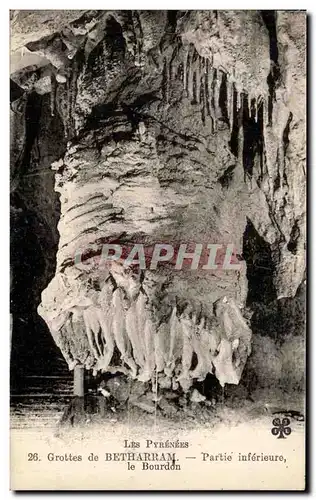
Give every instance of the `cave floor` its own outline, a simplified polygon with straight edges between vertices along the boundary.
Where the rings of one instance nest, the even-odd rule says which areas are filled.
[[[101,429],[105,424],[118,425],[129,427],[142,427],[144,422],[151,428],[171,429],[178,430],[182,428],[191,429],[202,426],[214,429],[223,425],[228,426],[235,426],[248,422],[271,421],[276,416],[287,416],[299,426],[304,424],[304,396],[301,392],[285,393],[284,391],[257,389],[250,398],[243,399],[239,394],[226,396],[211,406],[207,406],[203,403],[190,404],[182,409],[169,405],[173,411],[163,412],[158,406],[152,413],[131,405],[123,405],[117,409],[107,407],[102,414],[89,408],[80,427],[89,433],[93,429]],[[62,396],[58,395],[37,394],[32,396],[22,395],[11,398],[11,429],[29,429],[48,428],[62,434],[64,429],[71,430],[71,426],[67,424],[60,425],[60,421],[71,400],[71,396],[67,394]]]

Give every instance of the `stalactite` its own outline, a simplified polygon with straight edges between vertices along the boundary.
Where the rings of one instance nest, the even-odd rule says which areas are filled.
[[[154,336],[154,345],[155,363],[156,369],[158,373],[163,371],[165,366],[165,344],[166,346],[165,340],[168,335],[169,338],[169,332],[167,328],[167,325],[163,323],[159,327],[157,331]]]
[[[228,105],[228,92],[227,75],[224,71],[219,71],[220,80],[219,89],[219,113],[220,117],[225,124],[229,124]]]
[[[252,116],[252,98],[249,92],[247,95],[247,104],[249,116],[253,117]]]
[[[164,58],[163,67],[162,80],[162,84],[163,98],[166,103],[170,102],[169,101],[169,66],[167,62],[166,58]]]
[[[133,303],[126,313],[126,318],[125,327],[130,341],[132,346],[133,352],[133,357],[137,365],[143,368],[145,363],[144,353],[141,344],[139,336],[137,321],[136,312],[136,308]]]
[[[255,121],[258,122],[258,112],[259,100],[260,96],[257,98],[255,98],[255,105],[254,103],[255,109]]]
[[[237,87],[237,107],[238,113],[241,108],[242,106],[242,93]]]
[[[244,166],[243,162],[244,140],[243,117],[243,110],[244,94],[239,92],[238,91],[237,96],[238,118],[238,157],[239,163],[243,166]]]
[[[263,99],[262,102],[262,121],[263,125],[264,137],[266,136],[266,128],[269,124],[268,123],[268,107],[267,103],[265,99]],[[259,104],[257,104],[257,109],[259,109]]]
[[[206,112],[205,93],[205,88],[203,74],[201,77],[201,80],[199,101],[201,104],[201,115],[203,124],[205,125]]]
[[[238,142],[239,122],[239,118],[238,120],[239,115],[237,105],[237,92],[234,82],[232,86],[233,90],[232,107],[233,108],[232,113],[232,127],[231,138],[229,142],[229,146],[231,151],[237,159],[238,153]]]
[[[195,99],[197,103],[200,103],[200,95],[201,77],[201,58],[198,54],[197,56],[196,65],[196,94]]]
[[[187,89],[187,74],[188,58],[189,52],[186,46],[184,50],[183,65],[183,88],[185,92]]]
[[[103,357],[101,367],[102,371],[106,371],[112,359],[115,345],[111,330],[111,318],[109,314],[109,309],[105,312],[98,308],[97,313],[98,317],[101,328],[104,341]]]
[[[221,341],[219,348],[219,354],[214,358],[213,362],[215,369],[215,373],[222,387],[224,387],[226,383],[237,384],[239,383],[239,379],[230,361],[233,355],[232,345],[225,337]]]
[[[210,64],[208,59],[206,59],[205,61],[205,65],[204,84],[204,95],[206,112],[207,116],[211,117],[210,102],[209,82]]]
[[[75,120],[74,116],[75,108],[77,93],[77,84],[79,73],[79,66],[78,55],[76,55],[74,59],[73,59],[71,76],[70,91],[71,106],[70,127],[70,134],[74,133],[75,135]]]
[[[256,98],[252,98],[248,97],[248,105],[250,112],[250,116],[253,121],[257,122],[256,117]]]
[[[92,306],[88,309],[90,316],[94,319],[92,319],[91,323],[93,326],[93,330],[95,337],[95,343],[101,358],[102,356],[103,358],[105,345],[104,339],[102,333],[102,329],[99,321],[99,317],[97,312],[97,308],[93,306]]]
[[[99,328],[99,327],[94,320],[93,315],[89,309],[85,309],[83,313],[83,317],[87,336],[91,350],[96,360],[98,360],[102,354],[99,349],[99,344],[98,346],[96,342],[96,338]]]
[[[139,375],[138,379],[143,381],[150,380],[154,371],[156,367],[155,362],[154,347],[154,343],[155,329],[152,321],[150,317],[148,316],[145,322],[145,327],[143,331],[145,348],[145,365],[142,378]]]
[[[129,355],[126,343],[125,330],[125,312],[123,306],[123,302],[122,291],[118,288],[113,292],[112,305],[112,315],[113,319],[112,323],[113,333],[116,345],[119,350],[121,354],[122,361],[126,363],[131,369],[132,373],[132,377],[136,377],[137,372],[137,368],[135,363]]]
[[[244,173],[244,180],[246,181],[247,177],[251,180],[253,175],[254,155],[254,147],[256,143],[255,130],[251,122],[250,117],[249,100],[247,94],[243,93],[241,95],[241,121],[240,136],[242,133],[242,143],[239,137],[239,151],[242,147],[242,162]]]
[[[169,77],[169,87],[171,86],[173,81],[175,78],[175,68],[174,59],[174,55],[173,55],[170,60],[168,69]]]
[[[192,62],[194,47],[191,43],[189,46],[187,58],[186,73],[186,87],[188,98],[192,97],[193,91],[193,79],[192,66]]]
[[[233,94],[232,96],[233,89],[230,77],[228,75],[227,84],[227,107],[228,121],[230,129],[230,133],[232,132],[233,116],[233,111],[232,107],[233,99]]]
[[[144,330],[146,318],[146,297],[144,293],[140,292],[137,298],[136,303],[136,309],[137,327],[139,332],[141,332]]]
[[[177,379],[180,384],[182,388],[185,392],[189,389],[192,384],[192,380],[190,377],[190,369],[192,361],[193,352],[192,341],[192,323],[190,318],[182,316],[180,319],[180,323],[182,330],[182,340],[183,344],[181,364],[181,371]]]
[[[211,328],[212,323],[202,316],[197,319],[196,313],[188,306],[183,311],[174,305],[168,322],[164,322],[158,326],[153,318],[157,317],[147,305],[148,296],[140,290],[126,295],[126,289],[135,290],[135,281],[132,277],[129,284],[123,280],[118,284],[119,273],[114,273],[111,280],[106,281],[99,294],[95,292],[87,297],[78,295],[63,302],[65,309],[59,312],[64,320],[59,337],[56,341],[61,348],[71,369],[77,363],[81,363],[92,369],[95,376],[98,372],[109,373],[121,372],[142,382],[153,382],[158,387],[176,390],[180,384],[183,391],[187,392],[195,379],[203,381],[208,373],[213,373],[213,365],[216,366],[217,376],[221,383],[238,383],[245,360],[239,356],[240,339],[248,349],[249,355],[251,333],[234,301],[230,299],[223,309],[219,306],[214,312],[221,322],[219,328]],[[80,331],[85,327],[84,350],[78,355],[72,340],[76,332]],[[121,358],[119,366],[110,365],[116,349]],[[61,338],[64,331],[66,342]],[[60,320],[53,323],[59,326]],[[90,354],[87,358],[87,349]]]
[[[192,343],[193,349],[196,354],[197,358],[197,364],[194,370],[190,372],[190,377],[193,379],[204,380],[206,376],[211,370],[211,363],[209,351],[209,347],[203,341],[203,336],[205,324],[205,318],[201,318],[200,324],[197,324],[193,331]],[[194,318],[194,324],[196,321]]]
[[[189,89],[188,87],[189,92],[188,93],[192,104],[197,104],[199,96],[198,95],[199,84],[198,80],[199,72],[199,56],[196,50],[193,45],[192,54],[192,56],[190,61],[189,82]]]
[[[212,82],[211,99],[211,111],[213,119],[213,131],[216,132],[217,130],[217,120],[218,116],[219,100],[219,87],[217,79],[217,70],[215,67],[212,72],[213,74]]]
[[[64,126],[65,137],[68,139],[69,137],[69,132],[71,111],[70,92],[70,78],[67,78],[65,88],[66,86],[66,114]]]
[[[170,329],[170,337],[169,352],[167,357],[167,361],[166,365],[165,370],[166,375],[170,376],[171,378],[174,367],[175,360],[174,359],[174,352],[177,333],[178,327],[177,311],[176,307],[174,307],[171,315],[169,323]]]
[[[191,103],[193,104],[197,104],[198,100],[197,99],[197,73],[195,70],[193,73],[193,86],[192,99]]]
[[[68,342],[65,342],[65,339],[60,330],[55,330],[57,331],[52,330],[52,334],[56,344],[61,350],[63,353],[66,362],[67,362],[69,370],[72,371],[78,362],[74,358],[70,349]],[[72,335],[72,331],[70,321],[68,316],[67,314],[67,318],[64,323],[63,328],[67,332],[67,336]]]
[[[142,52],[143,44],[143,32],[139,15],[137,11],[132,11],[132,20],[135,36],[136,43],[135,58],[135,65],[138,66],[142,66],[142,58],[143,50]]]

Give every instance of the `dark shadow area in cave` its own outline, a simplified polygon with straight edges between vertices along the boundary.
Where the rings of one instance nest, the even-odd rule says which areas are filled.
[[[247,264],[248,293],[247,300],[247,306],[251,308],[252,312],[251,323],[253,334],[259,334],[270,338],[280,345],[288,338],[299,336],[304,337],[305,333],[306,286],[303,281],[298,288],[295,297],[286,297],[277,299],[277,294],[273,282],[275,267],[272,259],[270,246],[258,233],[249,219],[244,233],[243,254]]]
[[[248,289],[247,304],[249,307],[253,303],[259,302],[262,303],[268,303],[276,299],[276,291],[273,283],[273,279],[275,268],[272,258],[270,245],[259,235],[251,221],[247,218],[247,223],[243,237],[243,256],[247,264],[247,269]]]
[[[58,197],[54,190],[54,175],[50,168],[52,162],[60,158],[65,148],[65,139],[62,121],[58,115],[51,116],[50,99],[48,95],[42,96],[32,93],[28,98],[25,119],[26,130],[20,157],[11,172],[15,179],[10,199],[10,269],[11,273],[10,292],[10,309],[12,324],[10,363],[10,386],[12,395],[24,395],[44,389],[50,391],[49,378],[42,387],[34,383],[35,377],[48,377],[68,373],[68,368],[45,323],[37,313],[37,307],[40,301],[42,291],[55,274],[58,234],[57,229],[60,207]],[[11,140],[15,140],[14,135]]]
[[[10,103],[12,103],[17,100],[24,94],[24,90],[16,83],[12,80],[10,78]]]
[[[54,374],[56,367],[61,361],[64,365],[63,359],[57,348],[45,323],[37,314],[36,308],[40,300],[41,289],[38,281],[46,272],[46,264],[38,235],[38,227],[39,221],[34,213],[20,207],[20,211],[11,218],[10,255],[12,274],[10,301],[10,309],[12,316],[13,326],[11,344],[11,389],[18,391],[23,378],[28,374]],[[15,206],[19,205],[16,197],[15,197]]]
[[[245,174],[250,178],[252,178],[256,159],[258,157],[260,164],[260,173],[259,178],[262,177],[263,171],[263,146],[264,142],[263,131],[263,104],[258,105],[258,116],[256,120],[255,111],[255,103],[253,99],[249,110],[248,97],[245,93],[242,100],[243,106],[243,166]]]
[[[241,111],[237,109],[237,100],[238,94],[236,89],[234,85],[233,88],[233,114],[232,121],[233,119],[231,137],[229,142],[229,146],[231,151],[237,159],[238,155],[238,138],[240,122],[239,116]]]
[[[268,109],[268,122],[270,126],[272,124],[273,104],[275,100],[275,91],[278,85],[280,80],[281,74],[279,63],[279,55],[277,35],[277,12],[273,10],[262,10],[261,15],[269,34],[270,48],[270,70],[269,74],[267,78],[267,82],[269,90]]]

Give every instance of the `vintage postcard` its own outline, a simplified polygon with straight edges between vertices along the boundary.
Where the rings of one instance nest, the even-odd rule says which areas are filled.
[[[11,10],[10,19],[11,313],[10,393],[11,397],[11,490],[304,490],[306,486],[305,399],[306,189],[306,11],[194,10]]]

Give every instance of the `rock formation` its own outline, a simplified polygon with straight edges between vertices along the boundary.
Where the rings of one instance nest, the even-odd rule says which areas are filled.
[[[300,12],[248,11],[13,11],[11,22],[11,76],[12,196],[21,189],[23,173],[31,161],[34,169],[34,140],[38,121],[35,115],[40,98],[51,111],[45,122],[50,132],[52,154],[45,153],[45,162],[51,160],[60,207],[55,275],[43,292],[38,312],[45,320],[71,370],[77,363],[97,372],[121,372],[157,387],[188,390],[195,380],[203,381],[209,372],[215,375],[222,386],[240,381],[258,325],[273,308],[292,307],[305,283],[305,153],[305,14]],[[234,245],[241,269],[175,269],[167,265],[141,270],[116,260],[102,265],[102,250],[107,243],[118,243],[129,249],[140,243],[148,249],[159,242],[175,246],[203,244]],[[57,218],[50,199],[46,201],[52,217]],[[288,346],[286,360],[289,368],[292,348]],[[58,122],[58,135],[51,124]]]

